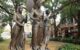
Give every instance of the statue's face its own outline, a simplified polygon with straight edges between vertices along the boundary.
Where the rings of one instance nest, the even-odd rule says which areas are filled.
[[[17,11],[20,13],[22,13],[22,9],[23,11],[22,7],[18,6]]]
[[[33,7],[34,7],[34,0],[27,0],[26,5],[27,10],[30,12],[31,12]]]
[[[36,6],[40,8],[40,7],[44,1],[45,0],[37,0],[36,2]]]

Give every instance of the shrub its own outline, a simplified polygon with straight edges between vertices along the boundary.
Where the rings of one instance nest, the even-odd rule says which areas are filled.
[[[0,42],[4,41],[2,37],[0,35]]]
[[[4,41],[3,40],[3,38],[1,36],[1,32],[2,34],[3,30],[0,26],[0,42]]]
[[[67,44],[65,45],[58,49],[61,50],[80,50],[80,45],[71,44]]]
[[[28,33],[28,38],[32,38],[32,34],[31,31],[29,35]]]

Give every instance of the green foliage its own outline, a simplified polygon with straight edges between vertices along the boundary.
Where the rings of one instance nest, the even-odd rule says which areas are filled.
[[[58,7],[59,0],[53,0],[55,1],[49,0],[48,0],[44,3],[44,7],[45,7],[52,11],[54,10],[53,8],[54,6],[56,10],[57,5]]]
[[[9,1],[7,0],[0,0],[0,6],[4,6],[2,7],[4,8],[8,11],[12,13],[13,11],[13,5],[8,4]]]
[[[16,0],[14,1],[18,4],[24,4],[26,0]]]
[[[78,14],[78,11],[80,10],[80,3],[77,2],[73,2],[73,3],[71,2],[72,0],[60,0],[59,2],[60,2],[60,3],[62,6],[65,6],[65,7],[63,7],[63,8],[60,13],[61,13],[61,21],[62,23],[65,23],[67,18],[68,23],[71,23],[72,22],[72,18],[75,17]],[[66,7],[65,5],[67,5]],[[74,0],[73,0],[74,1]]]
[[[32,38],[32,33],[31,32],[27,35],[29,37],[27,38]]]
[[[0,35],[3,31],[3,28],[1,26],[0,29]]]
[[[2,21],[3,22],[11,22],[12,19],[10,15],[10,17],[5,15]]]
[[[12,17],[13,16],[8,16],[10,15],[3,13],[5,12],[0,13],[3,15],[0,16],[1,18],[0,19],[2,23],[2,25],[5,24],[9,23],[10,21],[11,23]]]
[[[47,8],[51,10],[53,9],[51,5],[49,4],[52,4],[52,0],[46,0],[43,5]]]
[[[4,41],[3,40],[2,36],[1,38],[1,32],[2,34],[3,30],[4,29],[0,28],[0,42]]]
[[[3,18],[0,18],[1,21],[2,19],[2,22],[11,22],[13,15],[12,15],[14,12],[14,6],[12,5],[11,4],[14,4],[12,3],[14,1],[12,0],[8,1],[10,0],[0,0],[0,8],[1,12],[0,10],[1,15],[0,16]],[[23,3],[21,4],[23,4],[25,0],[16,0],[17,4]],[[10,5],[8,2],[10,2],[11,3]],[[1,7],[2,7],[2,8],[1,9]],[[11,2],[11,1],[12,1],[12,2]]]
[[[71,43],[67,44],[61,47],[59,50],[80,50],[80,45],[70,44]]]
[[[78,10],[78,6],[70,4],[70,5],[67,6],[63,8],[62,13],[61,11],[62,16],[72,17],[72,16],[76,15]]]
[[[0,35],[0,42],[4,41],[2,37]]]
[[[0,13],[1,15],[0,16],[1,18],[0,19],[3,25],[5,23],[11,22],[12,18],[11,14],[10,14],[7,12],[13,13],[14,12],[13,9],[13,5],[8,4],[8,0],[0,0],[0,7],[1,5],[0,10],[1,10]],[[2,7],[2,8],[1,9],[1,7]]]

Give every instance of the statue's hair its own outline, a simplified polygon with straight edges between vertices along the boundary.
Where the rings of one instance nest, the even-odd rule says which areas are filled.
[[[34,0],[34,8],[40,8],[41,4],[41,0]]]

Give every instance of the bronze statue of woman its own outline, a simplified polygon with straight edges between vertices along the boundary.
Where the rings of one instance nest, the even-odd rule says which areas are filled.
[[[15,22],[16,23],[13,27],[11,33],[11,39],[10,46],[10,50],[24,50],[25,48],[24,49],[25,45],[24,47],[25,43],[25,40],[23,32],[24,34],[24,21],[23,23],[24,19],[22,15],[22,10],[20,6],[18,5],[15,10],[14,14],[13,19]]]

